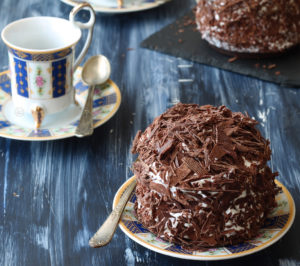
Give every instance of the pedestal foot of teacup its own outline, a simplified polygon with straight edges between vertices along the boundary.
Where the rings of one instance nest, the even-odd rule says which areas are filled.
[[[33,119],[34,119],[35,123],[35,128],[38,129],[39,129],[41,125],[45,115],[45,113],[42,107],[38,106],[35,106],[31,111]]]
[[[123,6],[123,0],[118,0],[118,8],[122,8]]]

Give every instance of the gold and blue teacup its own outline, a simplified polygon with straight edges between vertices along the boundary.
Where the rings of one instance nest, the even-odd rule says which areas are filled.
[[[45,115],[49,115],[61,112],[71,105],[76,104],[75,99],[75,91],[73,85],[73,73],[84,57],[91,42],[95,20],[95,15],[91,5],[84,3],[72,9],[68,20],[54,17],[31,17],[18,20],[7,25],[2,32],[2,38],[8,49],[9,65],[10,69],[12,101],[14,112],[20,119],[27,114],[31,114],[36,128],[40,127]],[[88,29],[87,39],[83,48],[77,59],[74,59],[75,47],[78,42],[81,38],[81,29]],[[75,22],[75,16],[83,8],[88,9],[90,14],[90,20],[86,23]]]

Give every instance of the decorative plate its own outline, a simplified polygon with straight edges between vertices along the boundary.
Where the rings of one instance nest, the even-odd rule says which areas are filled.
[[[93,7],[96,12],[110,14],[116,14],[125,13],[136,12],[154,8],[159,6],[171,0],[124,0],[124,4],[122,8],[119,8],[117,4],[118,0],[87,0]],[[74,6],[83,1],[79,0],[60,0],[63,2],[69,5]]]
[[[76,100],[79,104],[79,106],[67,108],[67,110],[59,114],[59,120],[57,117],[51,117],[48,120],[49,123],[37,130],[30,128],[25,124],[25,120],[18,123],[15,122],[14,114],[12,114],[11,90],[10,83],[9,71],[0,72],[0,136],[2,137],[21,140],[38,141],[61,139],[74,136],[75,130],[78,123],[82,108],[85,102],[87,96],[88,86],[81,81],[81,72],[82,68],[78,68],[74,74],[74,81],[76,92]],[[95,91],[93,108],[94,122],[94,128],[96,128],[108,121],[117,111],[121,102],[121,94],[117,85],[113,81],[109,80],[106,84],[96,87]],[[47,117],[46,115],[45,122]]]
[[[261,250],[273,244],[285,235],[293,223],[295,216],[295,207],[293,199],[288,190],[277,180],[276,181],[277,185],[282,188],[282,192],[275,197],[278,205],[271,213],[267,219],[264,226],[261,229],[259,235],[255,238],[241,244],[216,248],[212,248],[204,252],[184,250],[181,246],[170,243],[160,239],[146,229],[136,218],[134,208],[134,203],[136,200],[135,192],[133,192],[126,206],[119,224],[122,231],[133,240],[145,247],[159,253],[170,256],[184,259],[199,260],[220,260],[236,258],[251,254]],[[135,177],[132,177],[125,182],[119,189],[114,198],[113,207],[117,204],[125,188],[132,182]]]

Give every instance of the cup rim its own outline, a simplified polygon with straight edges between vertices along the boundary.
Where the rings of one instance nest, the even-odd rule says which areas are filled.
[[[16,50],[32,54],[39,54],[52,53],[67,49],[77,44],[81,37],[82,33],[80,29],[76,24],[69,21],[69,20],[57,17],[47,16],[37,16],[35,17],[29,17],[16,20],[8,24],[2,29],[1,33],[1,37],[4,43],[9,47]],[[79,33],[77,39],[70,44],[64,46],[48,49],[30,49],[15,45],[8,41],[6,37],[5,38],[5,33],[12,27],[17,24],[21,23],[27,20],[39,20],[42,19],[59,20],[70,23]]]

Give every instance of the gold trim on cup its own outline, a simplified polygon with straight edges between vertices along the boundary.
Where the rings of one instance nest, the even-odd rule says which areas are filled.
[[[72,53],[73,50],[72,47],[67,48],[59,49],[55,52],[41,53],[25,52],[20,49],[16,49],[9,47],[9,51],[13,56],[22,60],[35,61],[50,61],[60,59],[65,57]]]

